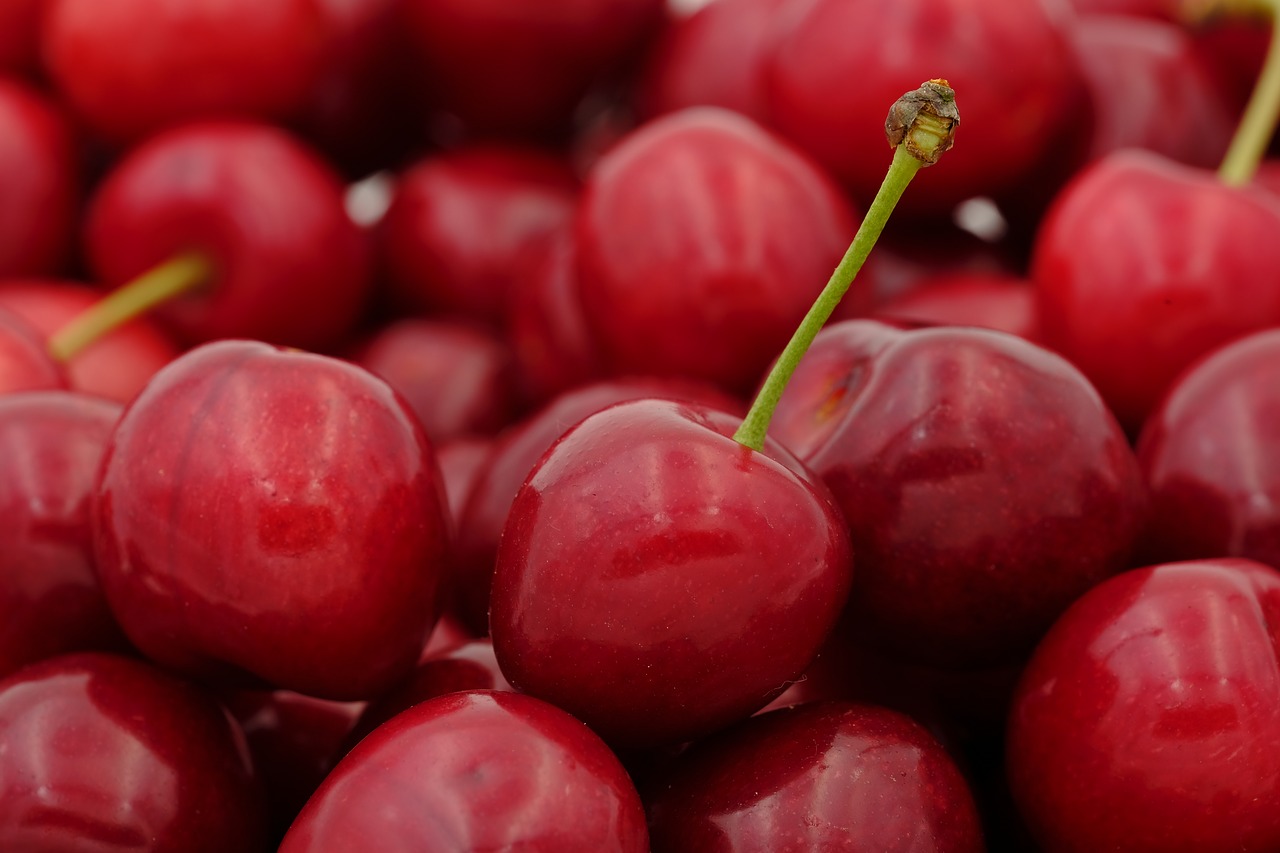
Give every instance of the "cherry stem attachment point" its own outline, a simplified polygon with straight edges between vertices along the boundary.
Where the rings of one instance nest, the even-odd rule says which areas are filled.
[[[1251,182],[1275,132],[1280,113],[1280,3],[1275,0],[1218,0],[1212,7],[1221,7],[1218,12],[1266,14],[1271,20],[1272,32],[1265,61],[1228,150],[1218,170],[1219,179],[1231,186],[1242,186]]]
[[[893,159],[885,178],[845,254],[765,379],[742,424],[733,436],[735,441],[756,451],[762,450],[769,425],[779,401],[798,364],[849,288],[881,234],[893,210],[906,188],[921,168],[935,163],[940,155],[951,147],[959,120],[954,93],[944,80],[932,80],[895,102],[886,121],[886,136],[894,149]]]
[[[64,363],[106,334],[178,295],[189,292],[207,283],[213,275],[213,264],[205,255],[191,253],[176,256],[107,294],[102,299],[68,322],[49,338],[48,351],[57,362]]]

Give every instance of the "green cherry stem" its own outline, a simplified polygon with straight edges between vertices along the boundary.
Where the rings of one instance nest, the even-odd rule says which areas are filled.
[[[1275,131],[1280,114],[1280,0],[1216,0],[1206,9],[1201,9],[1198,15],[1243,13],[1264,14],[1271,20],[1272,32],[1265,61],[1230,146],[1218,170],[1219,178],[1228,185],[1241,186],[1249,183],[1253,178]]]
[[[936,162],[942,153],[951,147],[959,120],[953,92],[944,80],[932,80],[900,99],[893,106],[886,121],[886,134],[894,150],[892,162],[884,180],[845,254],[768,374],[741,425],[733,436],[735,441],[756,451],[762,450],[769,425],[779,401],[798,364],[849,288],[878,239],[903,192],[920,169]]]
[[[152,269],[112,292],[64,325],[49,339],[48,350],[54,359],[64,363],[107,333],[163,303],[206,284],[213,276],[213,264],[205,255],[191,253],[178,255]]]

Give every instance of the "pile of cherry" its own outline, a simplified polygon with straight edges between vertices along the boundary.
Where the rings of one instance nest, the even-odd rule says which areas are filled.
[[[1276,106],[1248,102],[1269,44],[1268,1],[1201,3],[1194,21],[1168,0],[714,0],[694,13],[653,0],[13,0],[0,4],[0,851],[838,850],[1280,851],[1280,194],[1280,174],[1265,162]],[[895,99],[931,77],[950,80],[962,120],[954,149],[913,181],[872,257],[782,393],[762,447],[739,440],[748,402],[845,251],[890,162],[883,117]]]

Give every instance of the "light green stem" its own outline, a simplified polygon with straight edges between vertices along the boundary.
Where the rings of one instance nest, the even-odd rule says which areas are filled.
[[[908,185],[924,164],[909,152],[904,143],[896,148],[891,166],[852,242],[827,283],[777,360],[756,397],[742,424],[734,435],[734,439],[745,446],[758,451],[762,450],[769,424],[784,390],[800,361],[847,291],[880,235],[891,213]]]
[[[1251,5],[1260,6],[1270,14],[1272,25],[1272,34],[1265,61],[1235,135],[1218,171],[1219,178],[1228,185],[1241,186],[1250,183],[1274,134],[1280,113],[1280,3],[1275,0],[1255,0]]]
[[[208,282],[213,273],[213,266],[207,257],[197,254],[184,254],[174,257],[112,292],[71,320],[50,338],[47,348],[54,359],[64,363],[107,333],[182,293],[188,292]]]

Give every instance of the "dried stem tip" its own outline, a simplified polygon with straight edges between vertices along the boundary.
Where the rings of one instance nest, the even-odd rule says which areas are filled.
[[[936,163],[943,153],[952,147],[956,128],[959,123],[959,115],[955,100],[955,93],[945,79],[934,79],[924,83],[916,90],[906,93],[893,104],[886,119],[885,130],[891,149],[903,144],[910,154],[926,166]]]

